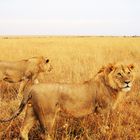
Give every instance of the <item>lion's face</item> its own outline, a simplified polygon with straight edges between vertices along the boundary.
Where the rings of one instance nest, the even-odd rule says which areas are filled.
[[[43,58],[41,63],[40,64],[40,71],[44,72],[49,71],[50,72],[53,68],[51,64],[50,65],[50,60],[47,58]]]
[[[134,74],[133,72],[134,66],[132,65],[127,65],[129,66],[123,65],[118,65],[110,67],[110,72],[109,72],[107,77],[108,77],[107,79],[110,86],[114,89],[115,89],[126,92],[130,91],[133,83],[134,78]]]

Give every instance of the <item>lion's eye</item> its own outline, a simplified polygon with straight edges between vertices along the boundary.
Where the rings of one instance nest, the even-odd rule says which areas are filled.
[[[122,74],[121,73],[117,73],[118,76],[122,76]]]
[[[127,73],[130,74],[130,72]]]

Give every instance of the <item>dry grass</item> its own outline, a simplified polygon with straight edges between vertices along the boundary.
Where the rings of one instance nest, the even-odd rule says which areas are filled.
[[[71,117],[66,114],[61,113],[62,118],[58,121],[54,130],[54,139],[64,140],[73,140],[77,139],[82,140],[88,139],[93,140],[140,140],[140,119],[139,115],[140,105],[140,94],[139,96],[140,86],[140,74],[139,70],[140,64],[140,37],[27,37],[0,37],[0,60],[18,60],[41,55],[46,56],[50,59],[53,66],[53,71],[49,73],[44,76],[40,74],[40,80],[48,82],[56,82],[77,83],[82,82],[89,79],[95,75],[97,71],[101,66],[110,62],[134,63],[136,67],[136,82],[133,91],[125,100],[121,105],[118,110],[111,114],[106,127],[105,124],[105,116],[102,114],[94,114],[87,116],[83,118],[77,119]],[[18,89],[18,85],[2,83],[0,90],[1,90],[0,95],[1,98],[0,103],[0,118],[6,117],[13,113],[17,108],[20,101],[16,98],[16,94]],[[23,121],[24,115],[24,111],[17,119],[10,123],[0,124],[0,135],[1,139],[8,140],[15,138],[19,134],[19,130]],[[31,131],[29,135],[31,140],[41,140],[40,135],[41,131],[37,124]],[[68,128],[63,126],[68,123]]]

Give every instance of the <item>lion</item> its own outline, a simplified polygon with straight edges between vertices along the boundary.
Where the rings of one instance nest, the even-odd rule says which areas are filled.
[[[37,76],[38,78],[39,73],[47,71],[49,71],[53,68],[52,67],[49,63],[49,59],[44,57],[33,57],[31,58],[19,61],[0,61],[0,81],[5,81],[10,83],[14,83],[21,82],[20,87],[18,93],[18,95],[22,94],[22,92],[24,89],[27,83],[31,82],[34,83],[38,83]]]
[[[132,65],[120,65],[122,64],[117,65],[110,64],[100,69],[95,77],[83,83],[79,84],[45,83],[41,83],[34,85],[32,85],[29,89],[24,92],[28,91],[28,95],[22,101],[18,109],[11,117],[6,119],[0,120],[0,122],[6,122],[14,119],[21,113],[27,103],[27,108],[25,117],[24,122],[21,129],[21,137],[26,140],[28,140],[28,134],[30,130],[33,126],[36,120],[38,120],[40,124],[44,131],[44,135],[46,139],[51,139],[52,129],[56,120],[57,116],[59,116],[59,111],[64,111],[68,113],[77,118],[82,117],[97,111],[115,109],[119,103],[117,100],[121,95],[125,94],[131,90],[133,84],[134,78],[134,70],[133,72],[134,66]],[[47,129],[47,134],[46,132]]]

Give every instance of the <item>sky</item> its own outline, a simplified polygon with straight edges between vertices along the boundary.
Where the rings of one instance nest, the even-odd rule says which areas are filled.
[[[0,35],[115,35],[113,36],[120,35],[140,35],[140,0],[0,0]]]

